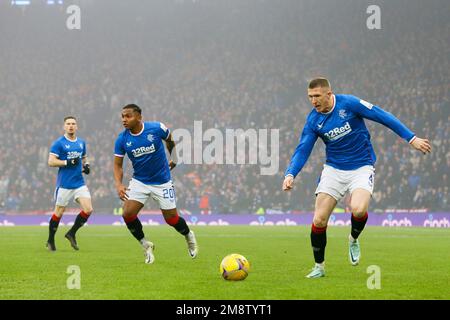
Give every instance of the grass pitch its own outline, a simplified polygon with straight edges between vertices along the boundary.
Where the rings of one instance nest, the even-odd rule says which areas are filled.
[[[56,236],[57,251],[51,254],[45,247],[48,227],[0,227],[0,299],[177,299],[198,300],[209,299],[218,300],[241,299],[246,300],[273,299],[277,300],[320,299],[450,299],[449,285],[450,281],[450,229],[367,227],[360,238],[362,253],[361,264],[355,267],[351,266],[348,260],[348,227],[329,227],[327,231],[328,239],[326,254],[326,277],[318,279],[306,279],[305,276],[313,266],[308,227],[259,227],[241,226],[215,227],[193,227],[200,247],[199,257],[193,261],[189,256],[184,238],[169,226],[145,227],[146,237],[156,244],[155,254],[156,260],[153,265],[146,265],[141,247],[125,227],[101,226],[88,226],[80,229],[77,235],[80,251],[74,251],[63,236],[69,227],[60,227]],[[222,258],[229,253],[241,253],[251,262],[251,271],[246,280],[239,282],[224,281],[219,273],[219,264]],[[78,266],[80,270],[80,289],[68,289],[67,281],[71,275],[69,266]],[[373,283],[373,270],[368,266],[379,266],[381,289],[369,289],[367,283]]]

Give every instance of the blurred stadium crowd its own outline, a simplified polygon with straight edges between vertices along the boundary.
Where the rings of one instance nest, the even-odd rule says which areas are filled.
[[[121,130],[120,111],[125,104],[135,103],[142,107],[145,120],[159,120],[173,130],[178,128],[193,129],[194,120],[203,120],[203,128],[280,129],[280,158],[278,175],[261,177],[259,165],[180,165],[173,172],[179,208],[194,212],[229,213],[307,211],[313,210],[315,186],[324,162],[324,144],[319,140],[306,166],[297,178],[294,192],[281,192],[284,171],[297,144],[306,116],[311,109],[306,94],[307,81],[317,75],[328,76],[335,92],[356,95],[393,113],[419,136],[429,138],[434,148],[431,155],[424,156],[383,126],[367,121],[377,156],[375,187],[371,210],[424,209],[449,212],[450,125],[450,65],[449,24],[441,7],[446,1],[394,1],[395,5],[382,5],[382,30],[366,29],[366,2],[353,0],[326,6],[314,1],[179,1],[154,4],[117,4],[107,9],[91,5],[83,9],[82,30],[70,31],[65,28],[66,13],[47,8],[0,10],[1,31],[4,36],[0,52],[0,123],[0,211],[17,211],[52,210],[56,170],[47,166],[48,151],[52,142],[62,134],[63,116],[73,115],[78,118],[79,136],[86,139],[92,172],[85,180],[93,196],[94,211],[109,212],[120,205],[114,186],[112,170],[114,141]],[[156,210],[154,202],[147,206]],[[127,178],[131,170],[127,164]]]

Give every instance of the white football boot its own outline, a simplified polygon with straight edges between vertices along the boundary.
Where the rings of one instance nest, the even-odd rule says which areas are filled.
[[[153,243],[147,240],[143,239],[142,241],[141,239],[141,244],[144,249],[145,263],[147,264],[151,264],[154,262],[155,258],[153,252],[153,251],[155,247]]]
[[[198,253],[198,246],[194,232],[191,230],[185,237],[188,247],[188,252],[192,259],[196,258]]]
[[[320,264],[316,263],[314,267],[313,267],[311,271],[306,277],[307,278],[320,278],[325,276],[325,271],[323,262],[322,264]]]
[[[349,259],[352,265],[354,266],[358,265],[360,260],[361,254],[360,245],[358,239],[353,239],[350,235],[349,238]]]

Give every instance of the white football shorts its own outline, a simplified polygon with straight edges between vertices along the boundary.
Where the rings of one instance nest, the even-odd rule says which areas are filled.
[[[373,166],[367,165],[354,170],[340,170],[325,164],[315,194],[322,193],[329,194],[339,202],[345,195],[348,192],[352,193],[355,189],[360,188],[369,191],[372,195],[374,186],[374,176],[375,170]]]
[[[145,203],[150,197],[154,199],[159,205],[160,209],[167,210],[176,208],[176,201],[175,190],[172,181],[159,185],[147,185],[133,178],[130,182],[127,193],[128,195],[128,199],[137,201],[145,205]]]
[[[71,199],[74,199],[76,202],[78,198],[91,198],[90,192],[89,191],[86,185],[85,185],[75,189],[56,188],[54,195],[55,201],[56,201],[56,205],[59,206],[66,207]]]

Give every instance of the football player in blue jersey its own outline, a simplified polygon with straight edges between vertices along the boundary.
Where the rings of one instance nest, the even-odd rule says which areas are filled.
[[[90,167],[86,152],[86,145],[85,141],[76,136],[77,129],[77,122],[75,117],[71,116],[64,117],[64,128],[65,134],[52,143],[47,164],[51,167],[59,167],[55,192],[55,210],[49,222],[49,237],[47,243],[47,247],[51,252],[56,250],[54,237],[58,227],[61,218],[70,200],[73,199],[80,205],[81,211],[78,215],[71,229],[65,235],[74,249],[79,251],[75,235],[78,229],[83,226],[91,214],[93,210],[90,193],[85,183],[82,173],[90,174]]]
[[[299,143],[286,170],[282,188],[287,192],[293,188],[294,180],[305,164],[312,150],[317,138],[321,137],[326,147],[326,161],[315,193],[316,197],[314,216],[310,235],[315,264],[312,270],[306,277],[311,278],[317,278],[325,276],[324,262],[326,242],[326,231],[328,220],[338,201],[342,199],[348,191],[351,196],[350,206],[352,214],[351,219],[351,232],[349,236],[349,259],[352,265],[358,265],[361,256],[361,252],[358,237],[362,231],[368,218],[368,208],[374,185],[374,166],[376,157],[370,140],[370,136],[363,119],[375,121],[391,129],[414,148],[425,154],[431,152],[431,146],[429,140],[419,138],[393,115],[377,106],[351,95],[333,94],[329,81],[324,78],[316,78],[309,83],[308,90],[308,97],[313,107],[306,120]]]
[[[174,168],[177,162],[174,142],[170,130],[163,124],[159,122],[144,122],[142,118],[142,112],[140,107],[134,104],[130,104],[123,107],[121,115],[123,125],[125,129],[118,137],[115,143],[114,174],[115,184],[119,198],[124,201],[123,212],[123,218],[129,230],[138,241],[144,249],[145,263],[150,264],[154,262],[154,244],[145,238],[142,225],[137,215],[143,207],[148,198],[152,198],[158,203],[165,220],[168,224],[185,237],[187,243],[189,255],[194,259],[198,253],[198,246],[194,232],[190,230],[184,219],[177,214],[175,191],[172,181],[170,171]],[[123,160],[126,153],[133,166],[133,176],[127,189],[123,184]],[[171,158],[168,162],[165,151],[164,142],[166,145]]]

